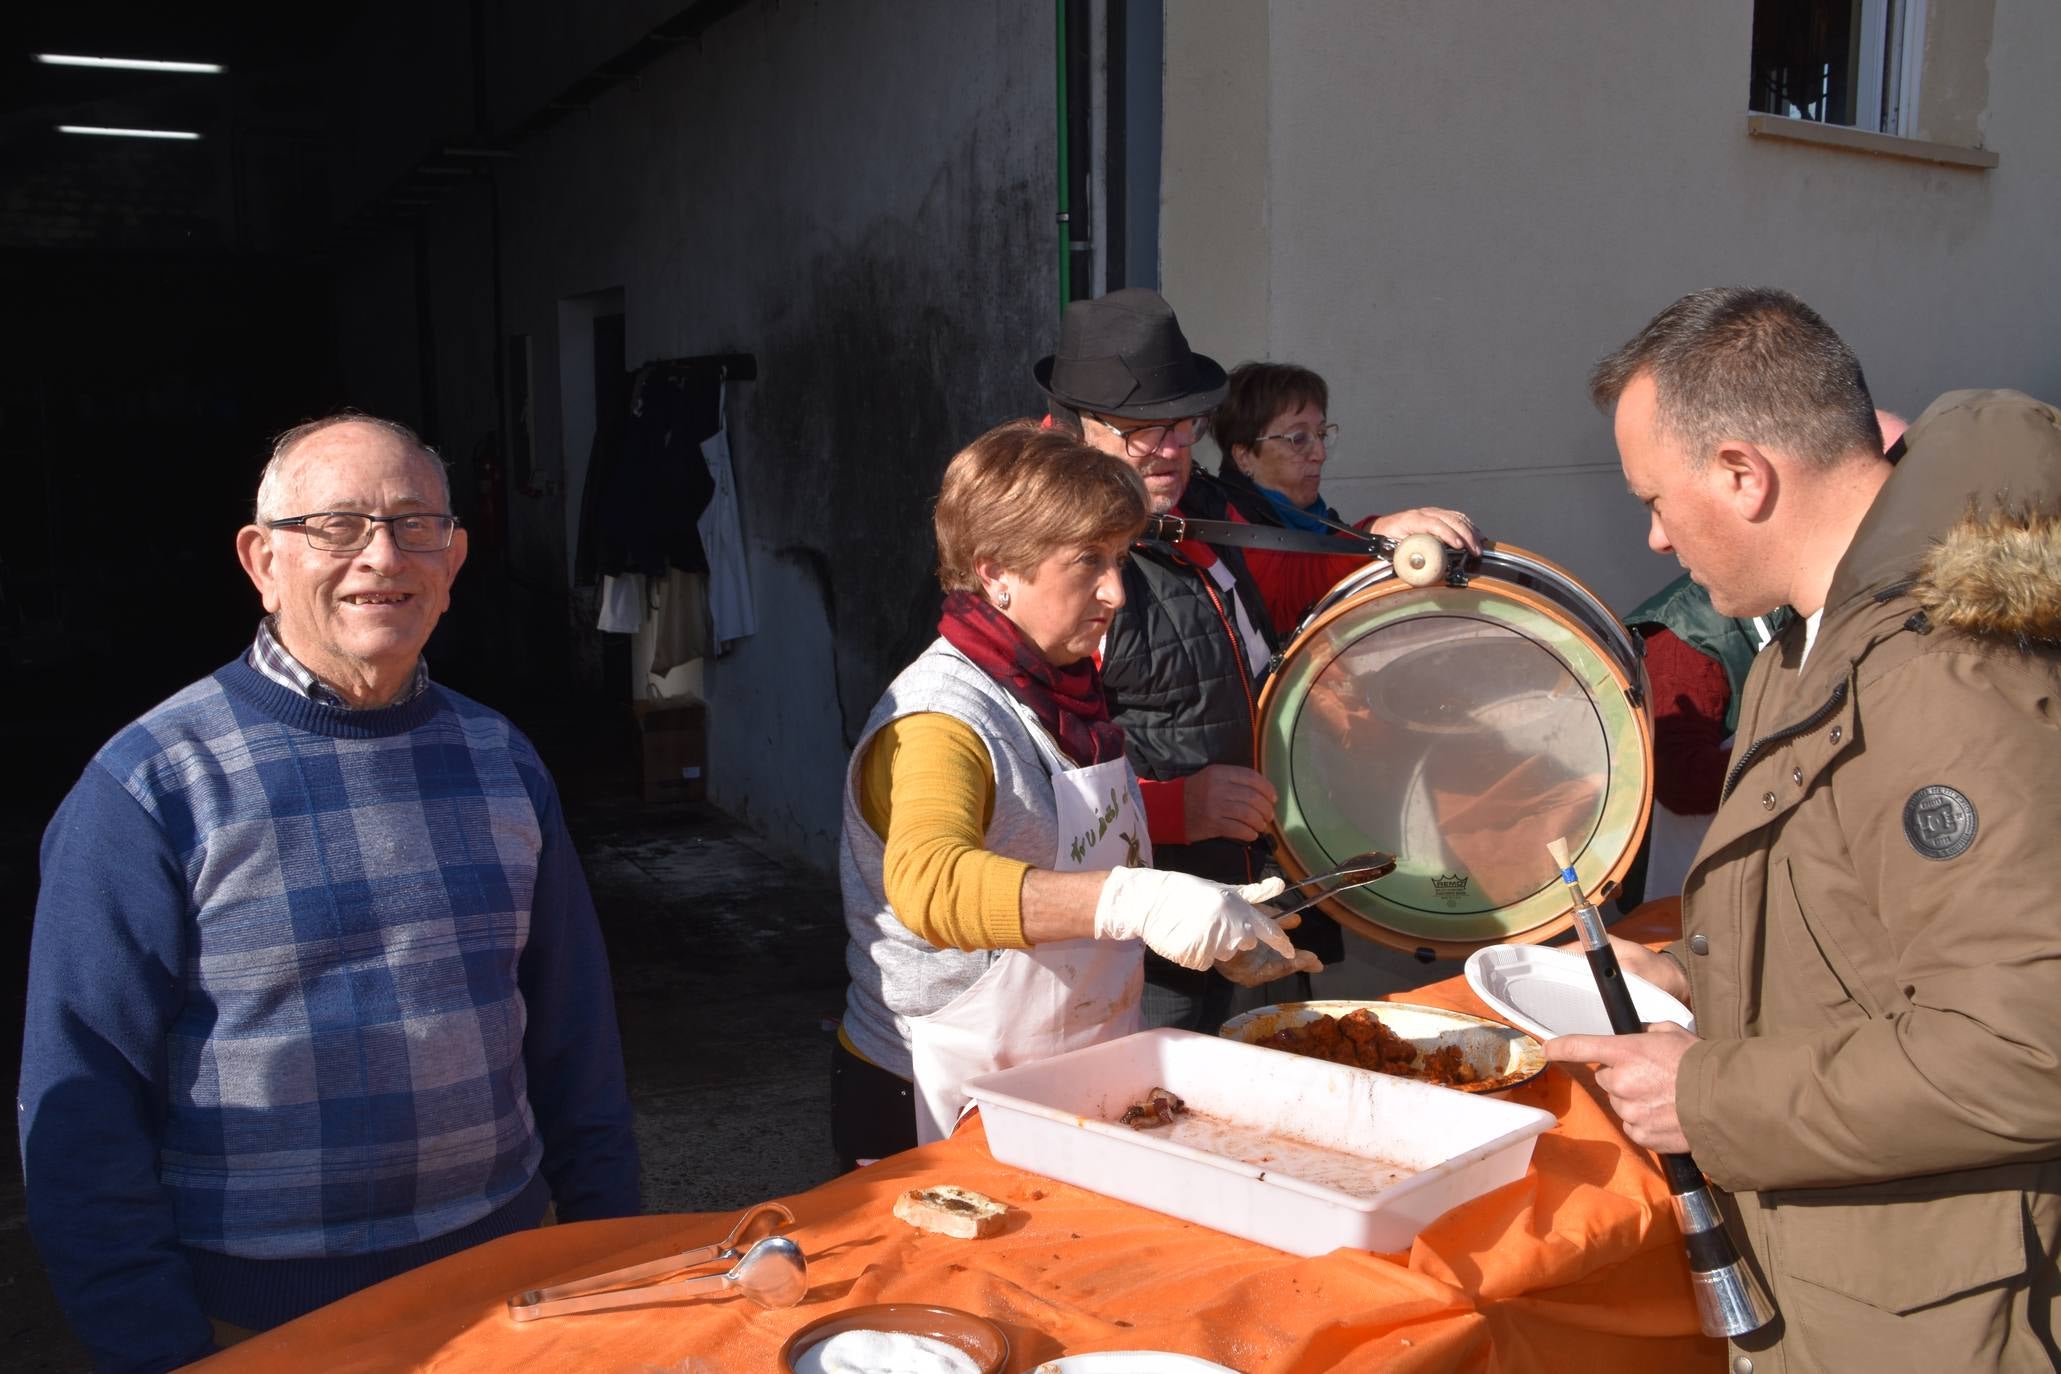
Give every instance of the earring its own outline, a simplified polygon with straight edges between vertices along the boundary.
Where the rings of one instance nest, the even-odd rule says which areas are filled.
[[[1011,600],[1011,594],[1007,588],[1003,587],[997,592],[995,600],[998,608],[1005,610],[1009,607]]]

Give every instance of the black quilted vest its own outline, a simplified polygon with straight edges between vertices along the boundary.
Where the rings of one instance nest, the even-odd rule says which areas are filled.
[[[1228,599],[1208,573],[1162,541],[1138,543],[1124,574],[1125,603],[1115,615],[1105,640],[1102,674],[1114,717],[1125,728],[1127,752],[1141,779],[1164,780],[1190,775],[1209,763],[1253,766],[1253,712],[1260,686],[1248,673]],[[1192,844],[1156,846],[1155,866],[1225,881],[1245,882],[1257,873],[1257,860],[1247,845],[1221,838]],[[1278,646],[1263,602],[1237,550],[1216,550],[1233,574],[1248,615],[1271,648]],[[1199,518],[1224,518],[1221,487],[1198,470],[1182,503],[1183,512]]]

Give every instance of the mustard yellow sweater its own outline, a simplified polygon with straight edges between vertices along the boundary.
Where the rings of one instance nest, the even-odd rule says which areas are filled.
[[[995,775],[986,749],[970,725],[943,713],[918,713],[892,721],[875,733],[860,767],[859,808],[864,819],[885,842],[884,888],[894,913],[911,931],[940,949],[1024,948],[1020,894],[1028,864],[986,851],[981,845],[995,804]]]

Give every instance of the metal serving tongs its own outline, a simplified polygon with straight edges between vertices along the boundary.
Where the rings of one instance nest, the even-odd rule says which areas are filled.
[[[1333,884],[1329,888],[1289,909],[1269,912],[1275,919],[1298,914],[1337,894],[1372,882],[1392,872],[1398,864],[1394,855],[1378,851],[1368,851],[1354,856],[1332,870],[1287,885],[1281,897],[1300,889],[1318,885]]]
[[[785,1307],[797,1303],[806,1289],[806,1261],[798,1246],[776,1232],[794,1221],[793,1213],[781,1203],[762,1203],[743,1212],[722,1241],[549,1288],[525,1291],[506,1300],[510,1317],[519,1322],[574,1313],[640,1305],[735,1287],[763,1307]],[[673,1284],[647,1283],[711,1261],[735,1261],[731,1270],[683,1279]]]

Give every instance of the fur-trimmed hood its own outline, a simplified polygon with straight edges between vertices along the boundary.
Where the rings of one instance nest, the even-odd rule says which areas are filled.
[[[1976,509],[1956,524],[1923,561],[1912,593],[1935,624],[1973,634],[2061,644],[2061,515]]]
[[[1977,635],[2027,642],[2061,643],[2061,412],[2020,392],[1988,390],[1950,392],[1928,407],[1903,438],[1905,454],[1862,523],[1838,571],[1827,604],[1835,605],[1894,586],[1906,586],[1935,625]]]

